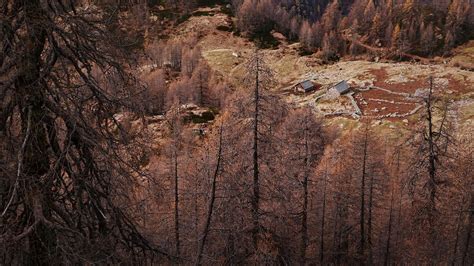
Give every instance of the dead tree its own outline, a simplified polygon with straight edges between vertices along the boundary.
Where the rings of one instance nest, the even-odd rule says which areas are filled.
[[[0,34],[0,145],[5,148],[0,151],[0,183],[2,194],[0,198],[0,234],[1,256],[6,264],[28,264],[41,265],[53,263],[66,264],[94,263],[98,260],[110,259],[112,263],[139,262],[152,255],[170,256],[153,245],[142,236],[132,218],[133,209],[122,203],[132,201],[130,189],[142,172],[129,160],[131,152],[138,149],[128,149],[127,132],[123,130],[114,115],[121,110],[133,110],[132,99],[139,91],[133,79],[122,66],[127,59],[107,25],[107,11],[98,7],[94,10],[82,8],[74,1],[33,0],[29,1],[5,0],[0,6],[2,28]],[[115,86],[108,86],[92,72],[97,68],[106,81],[116,80]]]
[[[441,187],[447,184],[447,176],[443,173],[448,167],[447,163],[450,150],[454,147],[454,143],[453,138],[450,133],[450,122],[448,116],[448,109],[447,104],[435,96],[433,78],[429,77],[429,87],[426,94],[423,99],[424,102],[425,112],[423,116],[425,123],[421,125],[412,142],[415,151],[412,166],[412,172],[409,182],[411,194],[415,197],[416,208],[418,211],[418,220],[421,222],[426,221],[428,224],[428,228],[418,228],[427,234],[428,241],[426,241],[424,257],[436,264],[438,254],[435,250],[437,242],[437,223],[438,211],[437,202]]]
[[[426,204],[423,208],[425,211],[430,227],[434,226],[437,209],[436,205],[439,186],[445,182],[442,179],[439,175],[440,168],[443,167],[443,157],[446,157],[449,145],[453,144],[451,135],[448,131],[449,127],[447,114],[448,110],[446,105],[444,105],[438,100],[434,94],[434,89],[433,78],[429,77],[429,88],[427,94],[424,98],[425,108],[425,117],[426,124],[422,126],[421,130],[418,134],[418,139],[414,142],[416,150],[416,162],[414,166],[415,170],[410,180],[410,184],[415,185],[420,179],[424,180],[422,185],[426,192]],[[441,121],[435,120],[435,111],[441,112]]]
[[[429,88],[429,92],[428,97],[425,102],[426,103],[427,127],[427,136],[425,136],[425,140],[427,140],[428,144],[428,162],[429,160],[428,169],[429,177],[428,188],[430,197],[429,202],[429,219],[430,225],[433,225],[433,215],[436,210],[436,189],[437,191],[436,183],[437,185],[436,176],[436,163],[438,155],[436,155],[435,148],[435,133],[433,127],[433,102],[432,98],[433,94],[433,78],[431,77],[429,81],[430,83]]]

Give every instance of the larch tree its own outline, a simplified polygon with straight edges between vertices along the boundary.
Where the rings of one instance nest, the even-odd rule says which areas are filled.
[[[141,235],[130,215],[133,210],[120,204],[132,200],[129,189],[141,172],[131,162],[124,134],[116,134],[115,128],[120,127],[115,115],[121,110],[131,109],[134,90],[133,79],[122,66],[126,59],[121,52],[127,44],[119,42],[108,30],[107,23],[109,14],[100,8],[89,10],[74,1],[60,1],[34,0],[28,1],[4,0],[0,6],[2,28],[0,32],[0,103],[0,142],[8,148],[1,150],[0,173],[1,192],[0,211],[0,242],[2,247],[1,256],[6,264],[25,264],[44,265],[53,261],[68,264],[93,263],[110,258],[114,263],[143,261],[147,255],[156,254],[168,256]],[[92,72],[95,67],[102,75],[115,80],[115,86],[105,87]]]
[[[164,71],[159,69],[147,74],[141,79],[145,81],[147,89],[143,96],[143,101],[145,109],[147,112],[147,114],[161,114],[165,112],[166,108],[166,97],[168,88],[166,82],[166,75]]]
[[[461,209],[462,217],[464,217],[463,222],[463,241],[465,242],[460,245],[461,265],[473,263],[474,259],[474,246],[472,242],[474,226],[474,155],[474,148],[472,144],[473,135],[470,135],[464,139],[467,144],[460,154],[460,158],[458,165],[461,171],[455,171],[456,173],[460,173],[463,178],[462,189],[463,195],[464,193],[465,203]]]
[[[195,88],[194,97],[196,103],[200,105],[210,102],[209,97],[209,79],[211,75],[211,71],[209,67],[206,62],[202,61],[197,65],[192,74],[191,81]]]
[[[365,264],[365,256],[366,234],[365,227],[366,223],[365,219],[366,205],[366,195],[367,177],[368,159],[369,153],[368,149],[369,143],[369,124],[364,125],[364,128],[362,140],[362,156],[361,165],[362,163],[360,178],[360,211],[359,222],[360,230],[359,249],[359,253],[361,264]]]
[[[176,257],[180,257],[181,253],[181,236],[180,213],[181,207],[180,202],[181,198],[180,191],[181,169],[179,158],[183,143],[182,140],[182,127],[180,113],[180,105],[175,103],[167,114],[167,122],[170,138],[170,143],[168,153],[169,153],[170,165],[169,173],[173,184],[173,197],[174,229],[175,253]]]
[[[290,189],[289,193],[299,195],[294,199],[300,203],[296,205],[301,209],[297,212],[298,214],[300,231],[301,233],[299,251],[299,262],[304,265],[307,261],[307,251],[309,243],[309,230],[308,228],[310,209],[309,205],[311,200],[310,189],[310,184],[313,183],[312,177],[315,167],[320,159],[324,149],[325,142],[321,124],[315,117],[315,113],[309,108],[304,108],[299,110],[290,111],[282,124],[280,138],[283,150],[278,152],[283,157],[282,164],[284,174],[289,175],[288,178],[295,178],[296,187],[285,185]],[[291,204],[292,212],[296,204]]]
[[[447,193],[449,196],[445,207],[450,216],[448,219],[455,222],[454,232],[448,232],[453,239],[452,244],[451,260],[450,263],[454,265],[459,264],[463,265],[470,264],[474,261],[472,241],[472,233],[474,221],[474,168],[474,146],[472,140],[473,136],[472,133],[459,133],[456,137],[457,144],[454,150],[455,152],[450,163],[451,167],[449,172],[451,188]]]
[[[327,158],[324,162],[324,173],[322,177],[323,181],[322,201],[321,220],[320,240],[319,247],[319,261],[321,265],[324,264],[325,258],[324,259],[325,247],[325,238],[326,216],[327,195],[328,179],[328,163]]]
[[[425,250],[422,256],[431,261],[436,262],[437,258],[435,254],[436,240],[436,233],[439,223],[439,203],[441,190],[447,183],[446,169],[450,149],[454,146],[453,138],[450,132],[450,122],[447,105],[437,97],[436,88],[434,83],[434,79],[430,76],[428,87],[423,97],[424,107],[424,112],[423,116],[424,122],[416,133],[414,140],[412,141],[414,149],[414,157],[410,179],[410,188],[414,196],[414,204],[419,217],[417,217],[419,221],[415,226],[420,230],[424,231],[426,238],[421,237],[417,240],[423,240],[425,244]]]
[[[448,12],[447,14],[445,28],[446,26],[445,32],[446,30],[445,37],[445,47],[449,49],[453,47],[460,39],[464,37],[461,29],[466,26],[465,23],[466,23],[469,12],[471,12],[472,6],[468,1],[453,0],[449,6]]]
[[[251,175],[251,180],[245,180],[248,188],[246,192],[249,198],[249,206],[251,217],[249,232],[253,243],[251,252],[256,261],[268,260],[275,261],[276,256],[272,256],[268,247],[261,244],[270,241],[269,236],[275,236],[276,232],[273,230],[274,222],[271,215],[267,216],[272,207],[268,198],[274,197],[276,193],[272,188],[275,184],[275,169],[276,165],[272,155],[276,152],[275,142],[277,129],[285,115],[285,107],[271,90],[274,84],[273,73],[265,62],[263,53],[257,50],[247,62],[243,89],[244,99],[239,103],[240,107],[236,117],[240,117],[240,121],[245,128],[243,132],[236,131],[235,133],[240,135],[242,142],[240,150],[249,157],[245,163],[244,173]]]
[[[390,193],[389,215],[387,223],[386,239],[385,244],[383,255],[383,265],[389,265],[389,263],[392,258],[392,250],[393,234],[395,227],[396,218],[395,217],[396,208],[395,204],[396,196],[395,194],[397,189],[401,190],[400,185],[400,181],[402,172],[400,168],[401,168],[401,151],[399,148],[394,150],[392,153],[394,158],[392,158],[390,165],[391,165],[390,169],[391,171],[389,183]]]
[[[253,227],[252,232],[253,243],[256,251],[258,250],[258,239],[260,232],[260,196],[260,157],[259,152],[261,122],[262,119],[261,114],[262,101],[264,100],[262,97],[263,90],[270,88],[273,82],[273,73],[264,61],[263,54],[257,49],[246,65],[246,80],[247,86],[253,90],[253,96],[252,103],[253,107],[252,114],[252,155],[253,193],[251,203]]]
[[[223,125],[221,125],[219,129],[218,141],[215,161],[215,167],[213,172],[211,176],[211,185],[207,213],[206,213],[204,226],[201,234],[199,238],[198,254],[196,260],[196,265],[201,265],[201,263],[206,243],[210,230],[216,202],[217,180],[222,170],[223,148]]]

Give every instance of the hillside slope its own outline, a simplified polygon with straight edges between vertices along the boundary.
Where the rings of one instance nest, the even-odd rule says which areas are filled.
[[[474,72],[460,69],[458,62],[461,56],[472,56],[470,49],[463,49],[452,59],[448,58],[444,60],[447,64],[431,64],[427,65],[411,63],[352,61],[341,60],[337,63],[329,65],[322,64],[315,55],[303,56],[299,54],[299,43],[289,44],[282,36],[275,33],[274,35],[280,38],[280,45],[275,49],[262,50],[266,61],[274,72],[276,84],[273,90],[282,95],[289,102],[295,103],[301,106],[308,105],[317,106],[314,101],[316,97],[312,94],[306,95],[297,95],[287,92],[291,86],[301,81],[309,79],[318,84],[329,86],[345,79],[355,88],[375,87],[385,89],[385,91],[363,92],[356,93],[356,100],[360,103],[367,103],[361,106],[364,116],[381,120],[386,119],[390,123],[397,120],[397,114],[400,121],[417,114],[409,112],[415,109],[403,104],[403,98],[400,104],[390,102],[397,99],[393,93],[402,93],[414,95],[419,90],[424,90],[427,86],[429,76],[433,76],[438,87],[440,94],[451,102],[460,113],[458,121],[462,127],[473,124],[472,117],[464,115],[472,106],[474,95]],[[213,15],[193,16],[179,25],[171,38],[183,39],[195,36],[198,40],[197,45],[201,47],[203,56],[211,67],[215,71],[225,80],[235,86],[241,86],[245,69],[245,62],[253,53],[256,48],[252,42],[229,31],[219,30],[221,28],[233,28],[233,19],[216,8],[199,9],[201,13],[209,13]],[[413,97],[407,101],[416,102],[420,100]],[[327,119],[347,119],[331,116]],[[329,106],[339,104],[328,102]]]

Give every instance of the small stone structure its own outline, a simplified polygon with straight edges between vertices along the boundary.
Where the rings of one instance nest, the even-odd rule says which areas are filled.
[[[337,96],[337,97],[349,91],[350,89],[350,88],[346,80],[344,80],[338,83],[328,90],[328,92],[329,94]]]
[[[295,85],[294,88],[295,92],[301,92],[306,93],[315,90],[315,85],[309,80],[305,80]]]

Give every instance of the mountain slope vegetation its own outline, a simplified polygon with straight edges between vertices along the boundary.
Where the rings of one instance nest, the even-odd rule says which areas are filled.
[[[0,208],[0,265],[111,265],[238,265],[393,265],[469,265],[474,263],[473,227],[474,213],[474,84],[472,36],[473,11],[469,1],[385,0],[220,0],[81,0],[2,0],[0,6]],[[348,85],[340,92],[336,84]],[[303,93],[301,84],[310,85]]]

